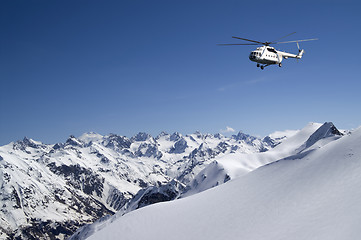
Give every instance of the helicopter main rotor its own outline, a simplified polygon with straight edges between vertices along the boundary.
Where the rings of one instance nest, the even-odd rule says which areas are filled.
[[[268,46],[272,44],[278,44],[289,43],[296,42],[298,45],[298,41],[299,42],[309,41],[318,40],[317,38],[312,39],[294,40],[292,41],[276,42],[282,39],[291,35],[295,34],[297,32],[293,32],[278,39],[270,42],[262,42],[239,37],[233,36],[231,37],[233,38],[242,40],[251,42],[253,43],[249,43],[233,44],[216,44],[219,45],[223,45],[221,46],[230,45],[263,45]]]

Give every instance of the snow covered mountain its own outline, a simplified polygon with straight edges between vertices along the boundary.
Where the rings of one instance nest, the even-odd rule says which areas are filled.
[[[102,217],[113,214],[119,210],[129,211],[156,202],[170,200],[178,197],[197,174],[213,161],[228,155],[263,152],[272,148],[274,139],[261,140],[243,133],[230,137],[226,137],[219,134],[204,134],[196,133],[184,136],[178,133],[168,134],[163,132],[155,138],[145,133],[140,133],[130,138],[113,134],[104,136],[94,133],[87,133],[78,138],[70,136],[65,143],[49,145],[28,138],[0,147],[0,200],[2,207],[0,211],[0,238],[19,239],[63,239],[70,235],[82,225],[93,222]]]
[[[273,134],[274,139],[266,136],[267,140],[276,139],[271,142],[279,141],[281,137],[275,137],[275,135],[288,136],[283,138],[283,141],[272,145],[275,147],[266,152],[260,152],[247,154],[239,152],[231,155],[226,155],[219,158],[210,164],[197,175],[188,185],[186,191],[183,195],[184,196],[192,195],[223,183],[246,174],[259,167],[284,158],[293,158],[300,155],[304,157],[316,149],[321,147],[332,141],[336,140],[343,135],[331,122],[327,122],[322,125],[318,123],[311,123],[299,131],[288,131],[283,134],[280,132]]]
[[[247,239],[262,239],[278,240],[287,239],[302,240],[306,239],[325,240],[339,239],[352,240],[361,238],[361,206],[359,202],[361,195],[361,128],[342,136],[340,132],[329,122],[322,125],[312,124],[299,131],[295,132],[287,139],[278,144],[275,148],[265,153],[247,154],[241,154],[234,158],[227,158],[233,163],[223,169],[231,176],[233,170],[240,175],[227,183],[200,193],[173,201],[160,203],[145,207],[131,212],[123,216],[114,217],[97,225],[93,225],[94,234],[87,239],[134,239],[213,240],[226,239],[230,240]],[[226,156],[221,160],[217,160],[217,165],[226,164],[227,160]],[[208,171],[199,174],[207,174],[216,167],[210,165]],[[80,233],[72,239],[83,239]],[[257,162],[248,165],[253,159]],[[238,158],[239,164],[234,164]],[[205,176],[210,179],[210,174]],[[247,163],[242,166],[241,162]],[[261,167],[257,166],[263,163]]]

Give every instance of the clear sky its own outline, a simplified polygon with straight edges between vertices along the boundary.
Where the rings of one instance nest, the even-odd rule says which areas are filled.
[[[277,130],[298,129],[310,122],[333,121],[338,128],[349,129],[361,126],[361,70],[359,42],[361,38],[361,1],[212,1],[134,0],[109,1],[39,0],[2,0],[0,4],[0,145],[21,139],[25,136],[47,143],[64,142],[70,134],[78,136],[85,132],[93,131],[102,134],[114,133],[130,137],[140,131],[145,131],[155,136],[162,131],[188,134],[198,130],[209,133],[220,132],[228,127],[262,137]],[[247,57],[255,46],[217,46],[218,43],[242,43],[230,36],[236,36],[262,41],[274,40],[292,32],[298,32],[284,40],[320,38],[316,41],[302,43],[300,47],[305,49],[305,56],[298,62],[293,59],[284,60],[282,68],[271,66],[262,71]],[[274,47],[282,50],[297,53],[297,44],[283,44]]]

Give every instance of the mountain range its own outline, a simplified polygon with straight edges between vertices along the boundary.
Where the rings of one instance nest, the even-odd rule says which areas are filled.
[[[283,166],[284,162],[294,162],[316,158],[319,152],[327,152],[330,147],[344,139],[355,138],[359,131],[340,131],[330,121],[323,124],[311,123],[300,130],[279,131],[260,139],[241,132],[230,137],[219,134],[203,134],[199,132],[184,136],[178,132],[171,134],[163,132],[156,137],[141,132],[130,138],[113,134],[104,136],[94,133],[86,133],[79,137],[70,136],[65,143],[45,144],[28,138],[0,147],[0,175],[1,179],[0,198],[2,206],[0,213],[0,238],[9,239],[86,239],[112,239],[120,233],[117,229],[132,229],[129,233],[122,233],[123,239],[144,239],[146,234],[148,239],[164,239],[171,234],[173,239],[220,239],[209,237],[199,237],[200,232],[190,226],[197,227],[199,223],[193,221],[191,213],[195,214],[201,212],[195,219],[208,223],[208,228],[213,228],[214,222],[209,223],[209,219],[218,217],[212,213],[215,209],[223,209],[216,223],[228,218],[237,220],[231,224],[244,224],[241,212],[249,208],[257,208],[253,202],[263,202],[258,198],[276,202],[279,189],[273,195],[267,187],[262,194],[260,183],[287,174],[288,169],[278,168],[276,173],[273,166]],[[162,230],[167,234],[158,236],[153,230],[158,228],[159,223],[167,229],[168,225],[162,220],[147,222],[148,218],[158,218],[170,221],[170,230]],[[189,228],[189,234],[177,235],[173,222]],[[142,234],[135,233],[137,224],[130,226],[126,221],[139,222]],[[234,205],[232,198],[237,198],[244,204],[243,208]],[[228,207],[218,205],[221,201],[230,202]],[[237,182],[245,192],[225,186],[238,187]],[[166,211],[165,218],[158,216],[158,212]],[[232,208],[239,209],[241,216],[235,211],[232,215]],[[258,176],[256,180],[248,181],[251,176]],[[339,152],[347,150],[335,145]],[[169,204],[154,204],[171,200]],[[168,206],[175,206],[174,211],[169,211]],[[354,149],[356,145],[350,143],[350,149]],[[248,239],[258,239],[248,237],[254,235],[243,235]],[[267,171],[265,175],[256,173]],[[213,198],[204,197],[211,194]],[[283,184],[277,183],[280,189]],[[223,230],[232,233],[231,229]],[[219,233],[213,235],[220,237]]]
[[[158,202],[171,200],[178,198],[186,192],[195,191],[194,181],[200,172],[213,161],[228,156],[266,152],[282,140],[270,136],[260,139],[240,132],[230,137],[226,137],[220,134],[203,134],[199,132],[184,136],[178,132],[171,134],[163,132],[155,138],[146,133],[139,133],[130,138],[113,134],[103,136],[96,133],[86,133],[79,137],[70,136],[64,143],[47,144],[27,138],[0,147],[0,200],[2,207],[0,211],[0,238],[9,239],[66,239],[82,226],[110,216],[117,212],[125,213],[138,208]],[[229,180],[232,176],[223,179],[216,184],[221,184]]]

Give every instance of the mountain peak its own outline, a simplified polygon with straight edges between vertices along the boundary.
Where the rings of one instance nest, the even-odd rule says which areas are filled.
[[[132,137],[131,139],[134,141],[145,141],[152,138],[152,136],[144,132],[139,132],[139,133]]]
[[[197,131],[192,134],[195,135],[196,138],[204,140],[205,139],[209,138],[213,138],[214,136],[214,135],[207,133],[201,133],[201,132],[197,130]]]
[[[175,141],[173,142],[179,141],[182,137],[182,135],[178,132],[174,132],[170,137],[170,141]]]
[[[241,131],[238,131],[240,132],[236,135],[232,135],[232,139],[233,138],[236,140],[242,140],[248,143],[250,143],[257,139],[257,137],[252,136],[248,134],[246,134]]]
[[[170,135],[166,132],[164,131],[163,131],[156,137],[156,140],[160,139],[162,137]]]
[[[115,134],[111,134],[107,136],[103,142],[103,143],[106,147],[111,148],[114,150],[120,150],[124,148],[129,148],[131,144],[131,142],[127,137],[121,136]]]
[[[224,137],[221,133],[217,133],[213,135],[215,136],[213,137],[220,139],[222,139]]]
[[[78,139],[73,135],[70,135],[66,142],[66,145],[76,146],[80,147],[84,147],[82,146],[84,145],[82,141]]]
[[[321,139],[324,139],[329,137],[342,136],[343,134],[336,128],[332,122],[326,122],[316,130],[309,138],[306,142],[305,144],[306,148],[310,147],[311,146]]]
[[[40,142],[38,142],[31,139],[27,137],[24,137],[23,140],[20,140],[14,143],[14,147],[22,150],[25,150],[26,146],[27,147],[35,148],[35,149],[40,147],[43,144]]]
[[[36,148],[37,146],[43,144],[40,142],[38,142],[32,139],[25,137],[24,136],[23,142],[27,145],[31,147],[32,147]]]

